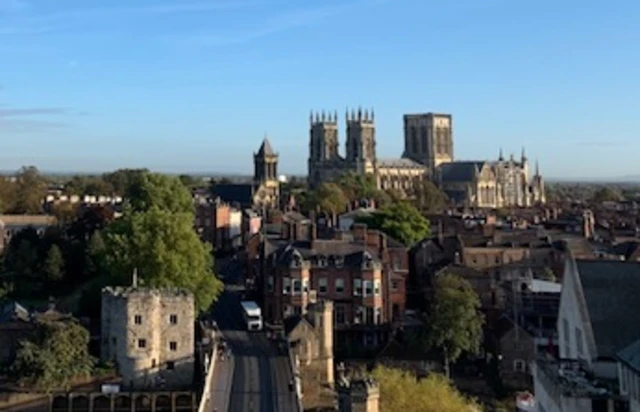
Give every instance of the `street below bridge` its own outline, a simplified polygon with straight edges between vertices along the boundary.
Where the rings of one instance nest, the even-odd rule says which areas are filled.
[[[215,365],[211,407],[211,411],[222,412],[297,412],[298,408],[296,397],[289,385],[292,380],[288,356],[284,353],[280,353],[276,344],[268,339],[265,332],[247,332],[240,303],[244,289],[241,269],[236,265],[227,265],[223,276],[226,286],[225,291],[214,308],[213,317],[217,324],[221,335],[231,352],[231,357],[218,358]]]

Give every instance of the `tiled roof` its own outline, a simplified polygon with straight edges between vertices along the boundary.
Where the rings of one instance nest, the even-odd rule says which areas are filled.
[[[487,162],[481,161],[462,161],[460,162],[453,162],[441,164],[439,167],[440,175],[443,181],[448,182],[470,182],[474,179],[476,171],[480,171]]]
[[[16,321],[17,320],[27,322],[30,320],[30,314],[28,310],[18,303],[14,301],[6,301],[4,302],[0,302],[0,323]]]
[[[215,185],[213,190],[214,196],[218,197],[226,203],[238,203],[242,205],[248,205],[252,204],[255,192],[255,186],[252,184],[238,184],[230,183],[228,184],[222,183]]]
[[[464,203],[467,199],[467,193],[463,190],[446,190],[445,188],[444,192],[448,199],[452,201],[456,204],[460,204]]]
[[[638,315],[640,311],[640,300],[637,295],[640,290],[640,263],[636,262],[610,261],[604,260],[577,260],[576,264],[596,342],[598,357],[614,358],[617,352],[640,338],[640,328],[638,328]]]

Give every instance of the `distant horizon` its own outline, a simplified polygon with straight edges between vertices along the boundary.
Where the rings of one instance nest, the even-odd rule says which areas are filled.
[[[238,173],[226,172],[205,172],[173,171],[166,171],[145,167],[123,167],[114,169],[102,171],[66,171],[44,170],[38,169],[41,174],[47,176],[97,176],[113,172],[118,170],[133,169],[147,169],[151,172],[177,176],[184,175],[195,177],[228,178],[252,178],[253,172]],[[582,183],[605,184],[609,183],[616,184],[640,184],[640,176],[628,176],[589,178],[588,177],[578,178],[573,177],[567,178],[547,177],[543,176],[546,183]],[[307,178],[307,173],[280,173],[281,176],[300,178]],[[0,170],[0,175],[5,176],[15,175],[18,171]],[[24,165],[27,166],[38,166],[34,165]]]

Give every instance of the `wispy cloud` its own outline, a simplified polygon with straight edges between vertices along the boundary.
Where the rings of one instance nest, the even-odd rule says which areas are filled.
[[[267,18],[257,27],[247,30],[229,33],[203,33],[203,32],[172,36],[168,38],[182,45],[201,46],[221,46],[245,43],[275,34],[311,24],[330,17],[346,13],[359,8],[381,4],[390,2],[387,0],[360,0],[358,1],[345,2],[337,5],[308,8],[286,11]]]
[[[0,118],[14,117],[21,116],[46,115],[56,115],[67,114],[68,110],[64,108],[53,108],[36,108],[14,109],[0,109]]]
[[[29,108],[24,108],[20,109],[14,108],[0,107],[0,130],[4,132],[19,133],[27,133],[44,131],[68,127],[68,123],[61,121],[44,119],[40,119],[39,116],[60,115],[70,114],[69,109],[53,107]]]
[[[10,120],[0,120],[0,130],[7,132],[34,132],[45,131],[55,129],[61,129],[69,127],[68,123],[56,121],[48,121],[32,119],[12,119]]]

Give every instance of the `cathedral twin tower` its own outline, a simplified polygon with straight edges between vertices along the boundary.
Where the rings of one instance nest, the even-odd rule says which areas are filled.
[[[374,111],[358,109],[359,110],[347,110],[345,115],[347,130],[346,151],[344,157],[340,155],[339,146],[338,119],[337,112],[310,112],[310,141],[308,165],[309,171],[309,182],[313,185],[323,181],[328,181],[349,170],[362,174],[374,172],[376,157],[375,126],[374,120],[375,116]]]

